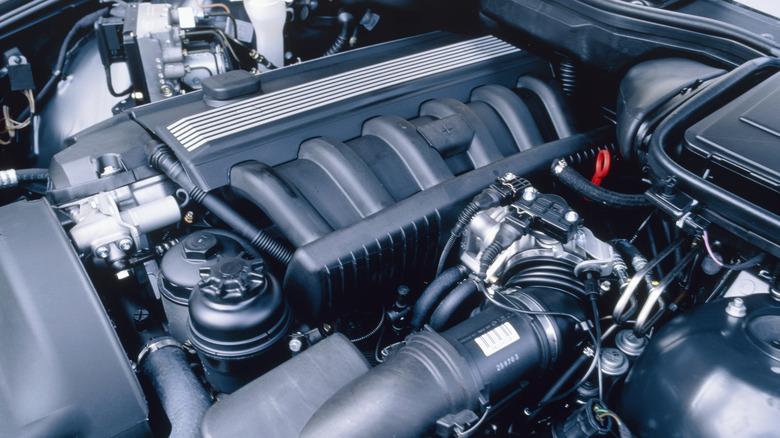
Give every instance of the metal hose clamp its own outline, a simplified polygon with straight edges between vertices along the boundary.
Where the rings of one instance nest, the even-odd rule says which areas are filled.
[[[166,347],[175,347],[184,350],[184,348],[179,342],[174,339],[170,337],[166,337],[155,340],[151,343],[146,345],[140,352],[136,361],[136,367],[140,369],[142,362],[148,355]]]

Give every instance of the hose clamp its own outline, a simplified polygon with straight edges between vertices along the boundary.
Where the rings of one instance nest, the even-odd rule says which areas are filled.
[[[180,349],[184,351],[184,347],[180,343],[174,339],[170,337],[165,337],[157,340],[151,343],[146,345],[140,352],[136,361],[136,368],[140,368],[144,359],[149,355],[163,348],[168,347],[175,347]]]
[[[557,175],[563,172],[563,171],[568,165],[564,159],[560,159],[554,164],[553,168],[554,174]]]
[[[560,345],[560,336],[555,323],[552,318],[544,313],[549,311],[545,307],[530,296],[521,292],[513,295],[515,299],[530,311],[535,312],[540,312],[540,314],[531,314],[539,323],[548,341],[549,355],[550,364],[554,363],[558,360]]]

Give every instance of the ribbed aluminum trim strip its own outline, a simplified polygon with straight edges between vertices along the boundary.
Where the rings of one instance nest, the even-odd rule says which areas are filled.
[[[234,134],[313,109],[361,95],[389,88],[404,83],[521,51],[515,47],[492,36],[486,36],[371,65],[274,92],[265,94],[181,119],[166,128],[188,151],[193,151],[208,142]]]

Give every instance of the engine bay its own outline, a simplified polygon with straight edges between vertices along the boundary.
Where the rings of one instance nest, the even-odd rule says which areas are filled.
[[[113,2],[49,0],[22,5],[0,3],[4,66],[0,71],[5,129],[0,135],[0,298],[0,436],[342,437],[774,437],[780,425],[780,120],[780,44],[780,18],[752,3],[709,0],[625,2],[614,0],[369,1]]]

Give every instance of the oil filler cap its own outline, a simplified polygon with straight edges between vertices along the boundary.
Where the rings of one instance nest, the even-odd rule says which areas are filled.
[[[259,91],[261,87],[260,77],[244,70],[234,70],[203,79],[202,84],[204,92],[208,98],[216,100],[228,100]]]

